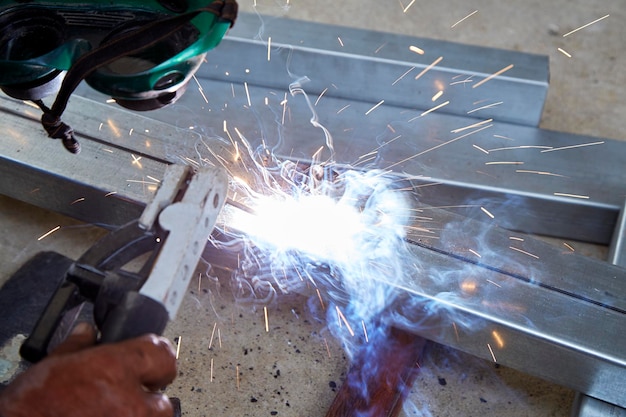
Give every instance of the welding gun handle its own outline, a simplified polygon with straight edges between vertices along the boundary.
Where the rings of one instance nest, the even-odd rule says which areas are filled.
[[[81,301],[78,289],[73,283],[65,281],[55,292],[46,307],[29,336],[22,345],[20,349],[20,355],[26,360],[32,363],[36,363],[45,357],[48,353],[49,345],[65,311],[77,305]]]
[[[152,333],[161,336],[169,320],[169,314],[163,304],[151,298],[134,291],[131,291],[124,294],[122,300],[108,311],[102,322],[97,323],[101,334],[100,343],[111,343],[129,339]]]

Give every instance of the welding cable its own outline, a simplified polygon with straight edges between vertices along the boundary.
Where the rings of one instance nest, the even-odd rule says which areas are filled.
[[[61,117],[66,107],[71,95],[83,79],[97,69],[118,59],[141,51],[171,36],[181,29],[200,13],[206,12],[214,14],[222,21],[230,22],[232,27],[237,16],[238,6],[235,0],[217,0],[208,5],[183,14],[154,21],[127,35],[117,37],[86,53],[79,58],[68,71],[62,83],[61,87],[51,108],[46,107],[40,99],[32,101],[44,112],[41,122],[49,137],[62,140],[66,149],[74,154],[80,152],[80,146],[74,137],[72,128],[61,121]]]

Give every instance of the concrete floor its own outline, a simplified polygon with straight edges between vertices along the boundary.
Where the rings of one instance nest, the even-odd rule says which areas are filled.
[[[549,129],[625,140],[626,124],[626,59],[624,55],[626,5],[619,1],[609,2],[515,0],[496,2],[486,0],[402,1],[375,2],[318,0],[314,2],[267,0],[241,1],[241,10],[315,21],[543,54],[550,55],[551,84],[541,126]],[[285,297],[269,310],[270,330],[266,333],[263,311],[234,303],[228,288],[220,288],[207,277],[192,284],[179,318],[168,327],[167,335],[180,341],[180,376],[167,392],[182,399],[185,416],[323,416],[345,374],[347,363],[340,346],[310,314],[302,297]],[[572,391],[436,345],[430,351],[410,396],[410,403],[415,407],[405,415],[446,416],[568,416],[573,397]],[[55,250],[75,259],[104,232],[97,228],[5,198],[0,196],[0,248],[0,277],[5,279],[33,254],[41,250]],[[563,34],[606,14],[610,17],[565,38]],[[59,224],[63,227],[57,232],[39,242],[38,237]],[[475,10],[479,11],[452,29],[452,25]],[[5,359],[15,358],[6,347],[2,352]],[[573,55],[570,59],[556,48],[561,48]]]

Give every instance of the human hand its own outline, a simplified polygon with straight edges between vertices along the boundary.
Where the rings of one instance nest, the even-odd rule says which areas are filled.
[[[116,343],[95,346],[96,332],[92,326],[83,323],[76,326],[72,334],[47,357],[18,376],[0,395],[0,416],[5,417],[132,417],[172,417],[173,409],[168,397],[157,391],[173,381],[177,373],[174,348],[166,338],[149,335]]]

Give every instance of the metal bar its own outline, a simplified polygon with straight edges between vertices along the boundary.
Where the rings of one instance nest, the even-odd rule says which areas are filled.
[[[77,158],[62,149],[58,142],[46,138],[37,127],[36,111],[21,103],[1,98],[3,109],[2,117],[4,132],[2,144],[0,171],[2,175],[1,192],[7,196],[88,222],[110,226],[118,226],[138,217],[141,213],[143,206],[153,193],[155,181],[148,178],[162,178],[164,164],[153,160],[144,160],[138,155],[134,160],[131,153],[93,140],[83,140],[83,154]],[[93,131],[105,136],[96,123]],[[137,168],[141,162],[142,169]]]
[[[622,407],[626,405],[626,388],[621,384],[626,368],[626,356],[621,340],[626,328],[626,301],[623,296],[626,291],[626,270],[527,238],[521,238],[494,226],[488,227],[468,219],[456,219],[446,214],[435,219],[438,224],[446,225],[437,238],[430,242],[424,236],[409,238],[418,243],[410,246],[413,273],[404,280],[387,281],[401,293],[391,324],[417,333],[421,336],[571,388],[603,401]]]
[[[389,105],[411,109],[426,110],[434,106],[432,97],[441,90],[444,94],[442,100],[451,102],[441,112],[466,116],[478,107],[501,102],[505,104],[488,107],[469,116],[495,119],[505,122],[534,126],[539,125],[548,87],[548,57],[387,33],[347,28],[302,21],[241,14],[237,23],[215,50],[208,56],[209,64],[202,67],[197,76],[232,83],[253,85],[282,90],[291,83],[309,77],[306,88],[314,97],[323,92],[325,96],[365,102],[372,105],[382,100]],[[513,65],[512,69],[476,89],[471,86],[509,65]],[[431,66],[441,56],[437,65]]]
[[[607,261],[613,264],[626,267],[626,248],[625,244],[626,234],[626,201],[624,201],[621,207],[620,213],[616,224],[609,249],[608,257]]]
[[[579,393],[575,397],[573,408],[570,417],[626,417],[626,409],[618,407],[613,404],[607,403]]]
[[[508,124],[492,123],[455,133],[451,132],[476,123],[473,119],[433,113],[421,117],[419,112],[383,105],[367,115],[370,104],[326,97],[323,105],[314,106],[318,120],[333,136],[336,162],[365,169],[382,168],[412,178],[422,201],[433,206],[485,205],[498,219],[499,225],[515,230],[603,244],[610,242],[622,197],[626,192],[626,171],[617,169],[626,158],[626,146],[620,141],[562,133]],[[75,97],[64,119],[85,136],[103,136],[104,140],[131,153],[169,161],[198,161],[216,154],[230,161],[234,151],[223,128],[225,122],[233,138],[238,139],[235,127],[256,148],[262,141],[277,154],[300,160],[308,160],[325,142],[324,132],[310,124],[311,110],[302,95],[290,96],[288,92],[212,81],[202,81],[203,92],[211,99],[207,105],[196,91],[190,90],[171,110],[148,113],[151,119],[110,106]],[[41,134],[39,127],[34,125],[27,131],[38,138]],[[457,212],[464,215],[472,215],[465,207],[458,207]],[[115,125],[120,134],[112,134],[109,122]],[[103,99],[83,88],[80,93]],[[321,159],[331,157],[326,147]],[[475,147],[491,151],[486,154]],[[369,162],[363,155],[375,158]],[[543,152],[550,149],[563,150]]]
[[[597,399],[581,393],[577,393],[572,410],[571,417],[602,417],[606,416],[621,417],[626,417],[626,409]],[[620,213],[609,249],[608,262],[622,267],[626,267],[626,249],[624,246],[624,237],[626,233],[626,200],[621,208]]]

